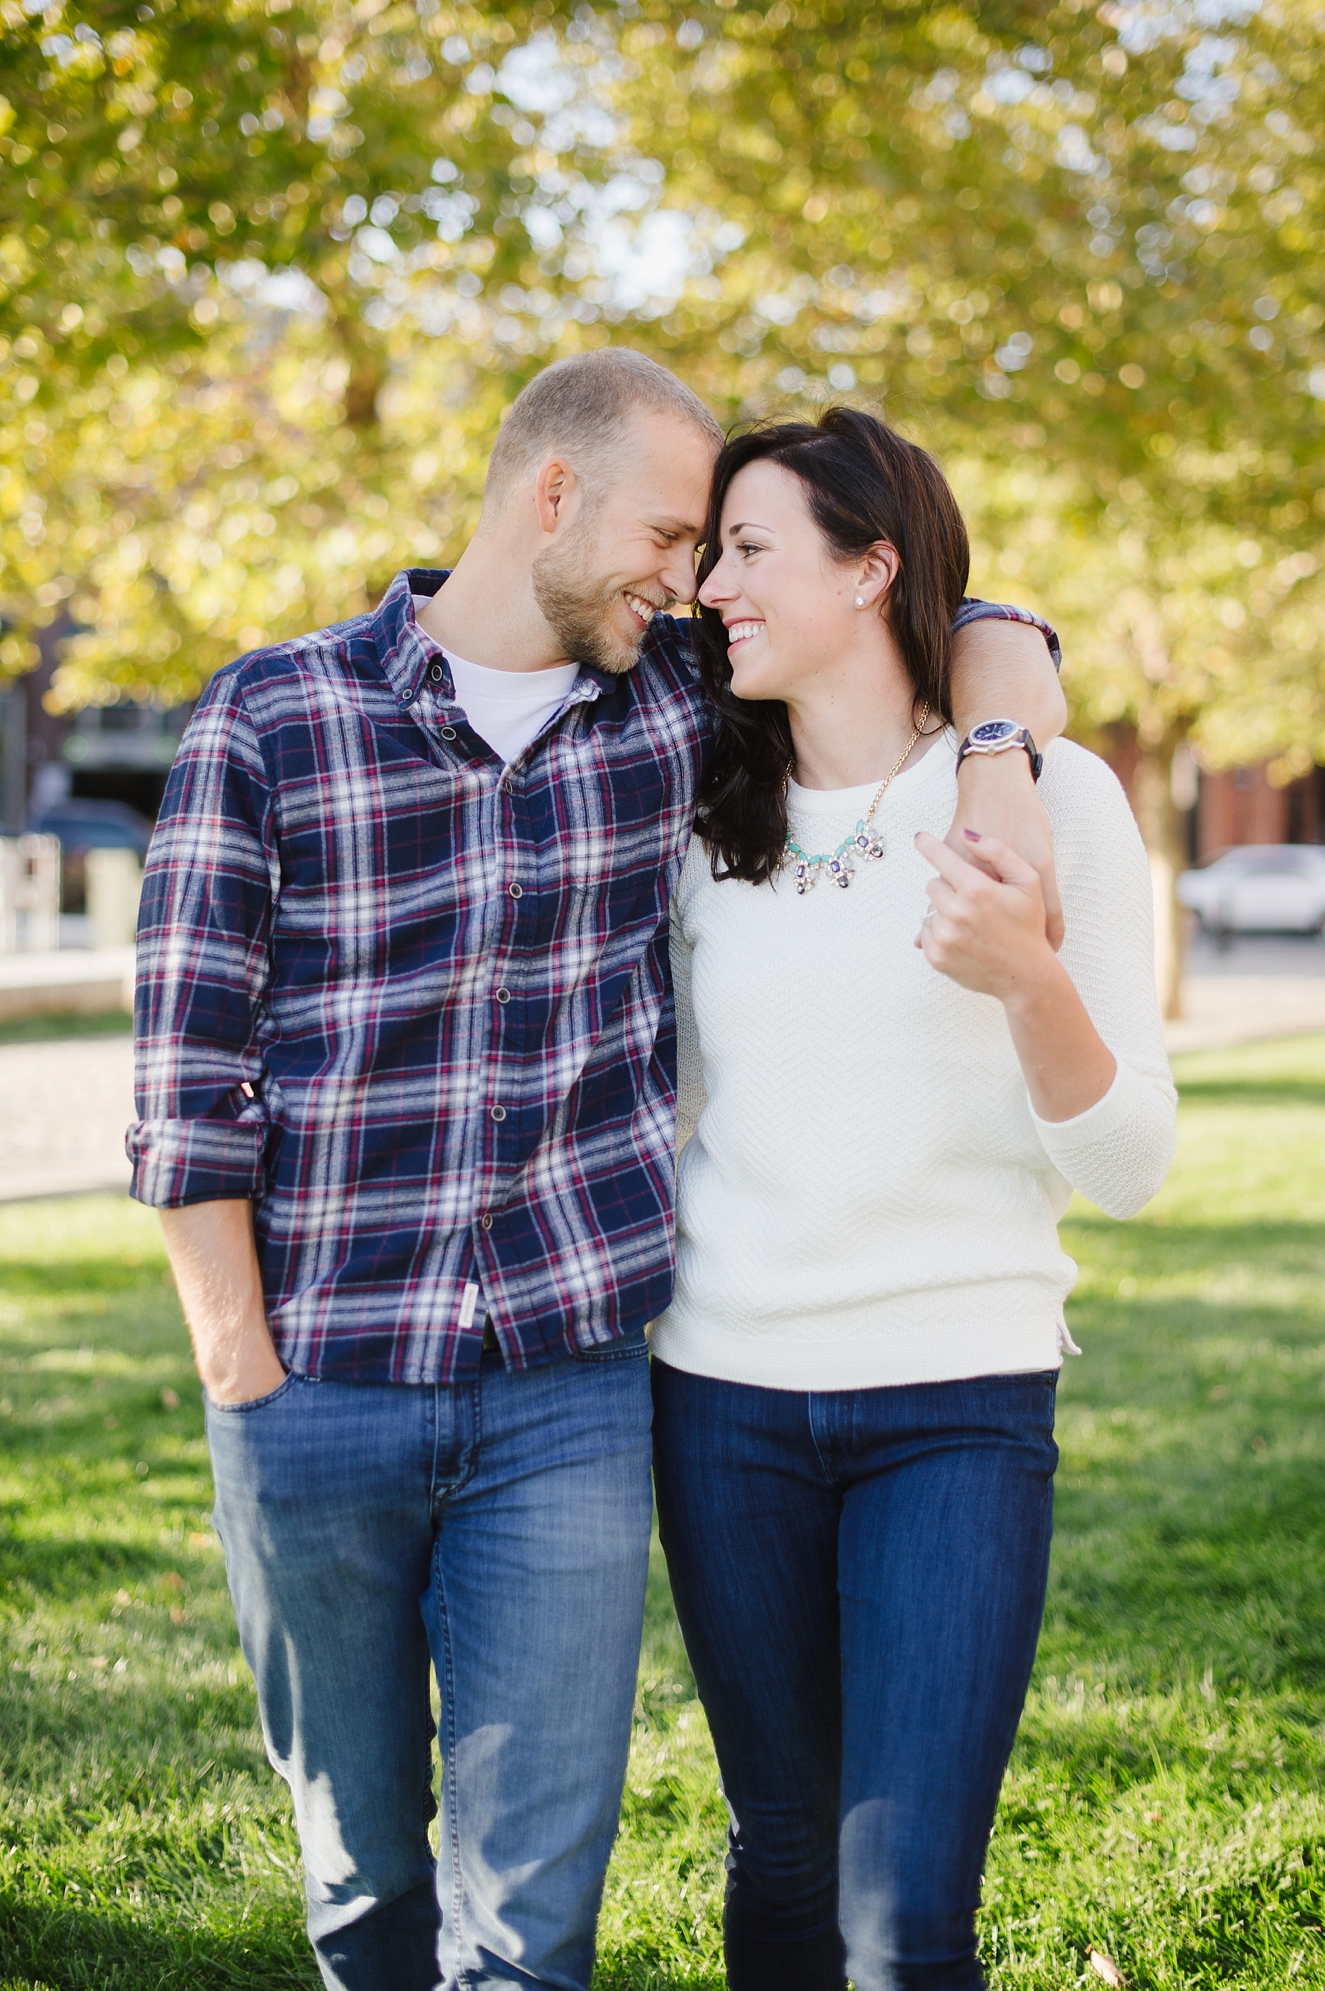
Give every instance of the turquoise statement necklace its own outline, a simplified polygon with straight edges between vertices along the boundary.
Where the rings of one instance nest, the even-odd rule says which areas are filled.
[[[792,862],[797,895],[804,895],[825,875],[843,889],[850,885],[857,866],[884,856],[885,846],[882,838],[870,825],[886,790],[909,756],[921,735],[930,713],[930,706],[926,701],[906,747],[877,790],[868,808],[857,824],[855,830],[830,853],[808,853],[797,843],[788,828],[785,844],[786,859]]]

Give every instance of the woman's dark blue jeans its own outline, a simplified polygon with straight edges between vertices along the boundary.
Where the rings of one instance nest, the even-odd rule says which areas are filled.
[[[730,1814],[725,1936],[730,1991],[843,1991],[848,1974],[858,1991],[971,1991],[982,1984],[973,1925],[988,1837],[1030,1676],[1043,1608],[1052,1522],[1054,1373],[991,1376],[964,1381],[809,1394],[709,1380],[653,1363],[655,1468],[662,1535],[682,1629],[713,1734]]]

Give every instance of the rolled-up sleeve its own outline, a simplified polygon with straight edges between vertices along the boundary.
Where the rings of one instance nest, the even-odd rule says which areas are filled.
[[[262,1188],[269,1114],[262,1098],[263,1059],[258,1035],[269,970],[269,935],[279,876],[272,797],[258,737],[247,713],[239,673],[232,668],[213,679],[180,744],[147,860],[138,930],[135,1014],[135,1120],[126,1135],[136,1199],[155,1207],[176,1207],[208,1200],[257,1196]]]

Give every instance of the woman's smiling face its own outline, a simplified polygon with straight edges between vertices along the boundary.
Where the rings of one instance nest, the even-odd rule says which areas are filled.
[[[744,700],[791,700],[849,645],[855,633],[857,569],[836,560],[810,511],[800,479],[775,462],[763,458],[746,465],[732,478],[723,506],[720,557],[699,591],[700,602],[721,615],[727,634],[733,693]]]

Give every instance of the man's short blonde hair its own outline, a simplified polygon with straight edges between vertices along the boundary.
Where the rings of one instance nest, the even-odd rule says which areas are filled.
[[[537,375],[523,390],[508,411],[492,451],[485,486],[485,504],[502,505],[521,475],[554,455],[562,455],[588,485],[590,497],[610,481],[615,464],[623,455],[632,416],[640,410],[670,415],[695,425],[717,449],[724,442],[721,427],[702,401],[671,372],[646,356],[626,348],[607,347],[556,361]]]

